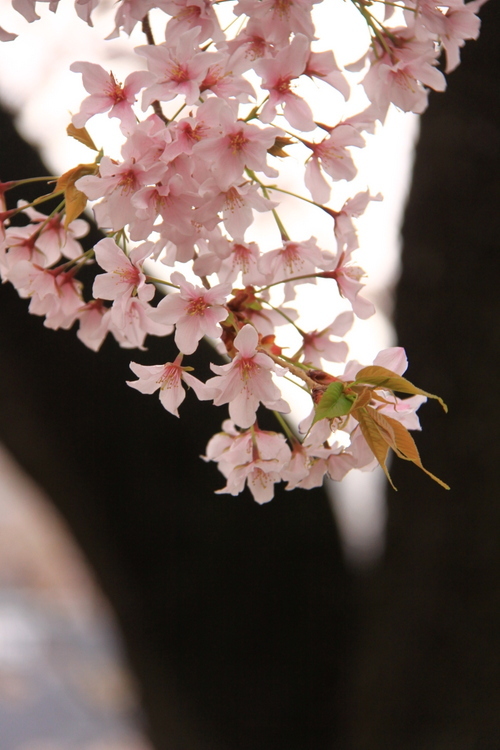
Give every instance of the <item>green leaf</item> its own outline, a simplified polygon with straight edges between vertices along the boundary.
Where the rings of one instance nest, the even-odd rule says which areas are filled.
[[[423,395],[429,398],[437,399],[446,413],[448,408],[442,399],[438,396],[427,392],[417,387],[405,378],[384,367],[376,366],[369,366],[360,370],[357,374],[355,382],[371,385],[389,390],[416,395]]]
[[[330,419],[347,415],[351,410],[356,399],[356,394],[344,394],[345,383],[338,381],[329,384],[322,396],[320,400],[316,406],[313,424],[324,418]]]

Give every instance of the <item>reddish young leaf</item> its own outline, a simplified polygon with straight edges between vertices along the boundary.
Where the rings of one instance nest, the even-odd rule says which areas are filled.
[[[369,366],[361,369],[357,374],[355,382],[373,385],[377,387],[389,390],[418,395],[423,395],[429,398],[438,400],[445,412],[448,410],[446,405],[440,397],[425,391],[417,387],[405,378],[384,367],[376,366]]]
[[[359,423],[363,436],[394,490],[397,490],[393,483],[387,468],[386,463],[389,446],[388,438],[393,439],[390,433],[390,427],[388,432],[372,418],[366,407],[353,412],[352,415]]]
[[[445,489],[450,489],[449,486],[426,469],[422,464],[417,447],[409,431],[399,422],[393,418],[386,415],[371,407],[367,407],[366,412],[369,418],[376,424],[380,431],[380,434],[384,436],[388,445],[396,454],[400,458],[411,461],[421,469]],[[383,467],[386,472],[387,476],[387,470]]]
[[[85,175],[95,174],[97,170],[97,165],[95,164],[80,164],[64,173],[58,180],[54,189],[54,193],[63,190],[65,195],[66,207],[65,228],[83,212],[87,203],[87,197],[75,187],[75,182]]]
[[[72,137],[85,145],[93,150],[98,151],[91,137],[85,127],[81,128],[76,128],[71,122],[66,129],[68,136]]]

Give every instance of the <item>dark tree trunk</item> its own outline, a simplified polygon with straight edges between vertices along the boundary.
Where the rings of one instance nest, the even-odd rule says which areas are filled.
[[[422,120],[412,187],[404,224],[403,271],[397,294],[396,323],[399,340],[406,347],[410,361],[409,380],[443,397],[450,407],[446,417],[434,402],[422,408],[423,435],[417,437],[424,465],[452,486],[448,494],[410,464],[394,462],[392,472],[399,493],[390,492],[387,552],[382,567],[361,586],[366,604],[354,689],[351,746],[355,750],[494,750],[500,747],[500,474],[499,470],[500,380],[500,2],[491,0],[482,9],[483,24],[479,41],[466,46],[461,67],[450,76],[448,92],[431,97],[431,105]]]

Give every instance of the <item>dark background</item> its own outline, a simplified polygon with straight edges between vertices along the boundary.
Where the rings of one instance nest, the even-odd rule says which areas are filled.
[[[490,0],[482,9],[483,26],[480,41],[467,45],[445,95],[433,95],[423,119],[412,188],[404,224],[403,272],[398,288],[395,318],[399,339],[408,351],[410,380],[442,396],[451,408],[446,418],[434,402],[422,410],[423,432],[418,441],[423,463],[453,487],[448,494],[407,462],[393,463],[392,473],[399,493],[390,491],[386,555],[374,570],[356,571],[346,569],[326,496],[321,492],[280,492],[273,502],[260,508],[247,494],[239,498],[212,495],[222,481],[215,468],[196,459],[220,424],[220,411],[188,397],[182,421],[168,416],[156,401],[127,388],[129,354],[108,341],[98,355],[86,349],[71,332],[47,331],[7,283],[0,288],[0,437],[19,462],[44,487],[69,524],[115,610],[133,668],[139,680],[151,738],[158,750],[495,750],[500,747],[500,590],[499,373],[500,17],[498,0]],[[4,180],[47,172],[34,153],[18,138],[9,115],[1,113],[0,174]],[[152,365],[172,358],[170,341],[152,339],[140,361]],[[196,365],[207,374],[207,355],[201,350]]]

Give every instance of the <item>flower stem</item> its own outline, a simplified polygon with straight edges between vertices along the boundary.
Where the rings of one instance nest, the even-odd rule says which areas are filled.
[[[163,280],[147,275],[146,276],[146,281],[154,284],[158,284],[168,286],[176,289],[180,289],[180,286],[174,284],[170,282]]]
[[[278,228],[280,232],[281,236],[283,242],[290,241],[290,237],[287,232],[278,214],[273,207],[272,213]],[[245,166],[245,171],[251,179],[259,185],[265,198],[269,200],[269,194],[266,187],[257,177],[253,171],[246,167]]]
[[[257,290],[257,293],[260,293],[269,289],[277,285],[299,280],[311,278],[315,278],[322,277],[322,273],[314,273],[312,274],[301,275],[296,277],[292,277],[274,282]]]
[[[296,435],[294,433],[286,421],[279,412],[273,410],[273,413],[276,419],[279,423],[283,430],[286,436],[292,444],[298,442]]]

